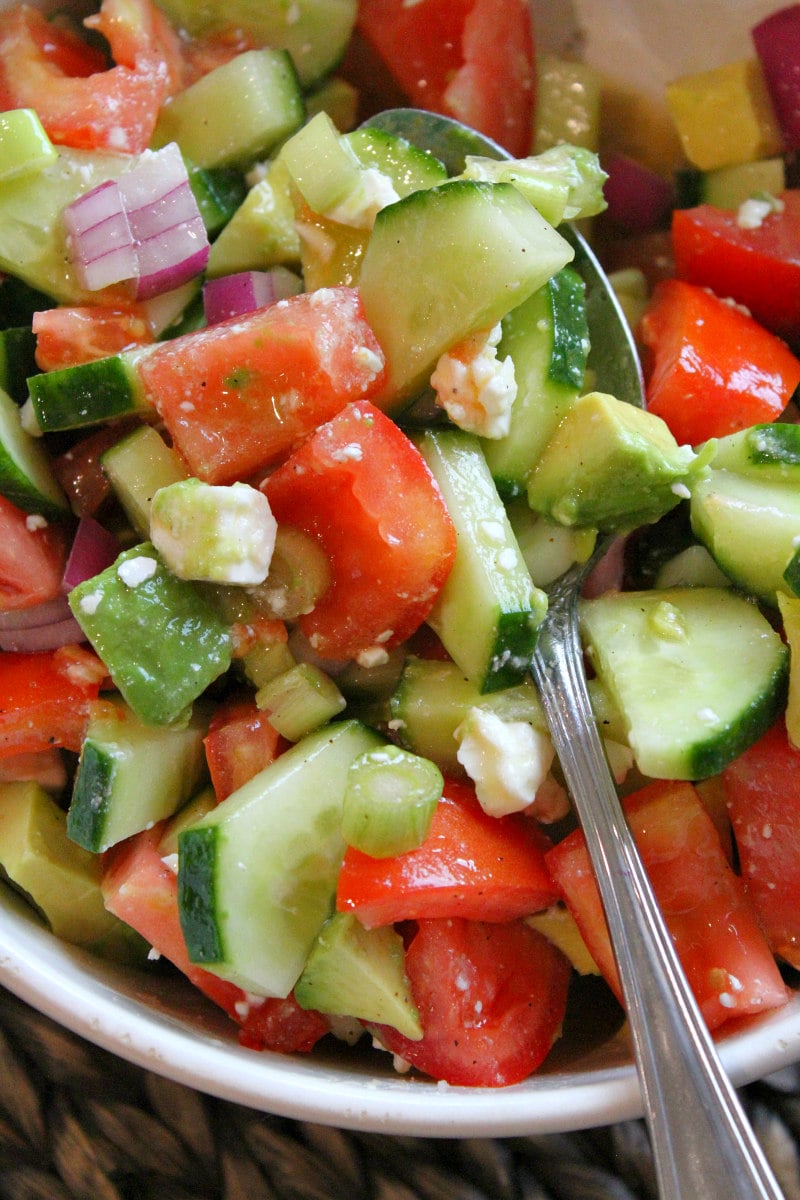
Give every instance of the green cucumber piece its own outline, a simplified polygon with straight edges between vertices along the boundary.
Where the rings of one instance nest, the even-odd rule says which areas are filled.
[[[592,528],[567,527],[545,519],[531,510],[525,497],[520,497],[506,504],[508,517],[533,581],[539,587],[545,589],[575,563],[587,562],[596,547],[597,531]]]
[[[80,753],[67,819],[67,833],[72,840],[89,851],[98,853],[172,815],[191,797],[205,775],[205,756],[203,740],[208,728],[208,715],[198,709],[187,723],[179,727],[156,727],[144,724],[126,704],[103,700],[92,705],[85,738]]]
[[[51,164],[56,156],[56,150],[46,133],[36,112],[29,108],[18,108],[0,112],[0,183],[4,184],[19,175],[36,174],[45,166]]]
[[[412,193],[379,211],[362,261],[359,284],[366,317],[385,353],[389,381],[376,402],[391,413],[403,409],[426,385],[440,355],[476,330],[491,328],[573,258],[571,247],[510,184],[495,184],[456,180]]]
[[[147,346],[88,362],[35,375],[28,380],[29,398],[23,411],[30,416],[39,432],[47,433],[82,427],[137,413],[149,414],[152,410],[139,381],[135,364],[153,347]]]
[[[346,133],[344,137],[363,166],[376,168],[391,178],[398,196],[403,197],[414,191],[438,185],[447,181],[447,171],[443,163],[430,153],[412,144],[406,139],[380,129],[363,127]]]
[[[142,721],[159,726],[186,719],[187,710],[212,682],[229,668],[232,655],[231,632],[204,592],[189,581],[180,580],[167,570],[151,543],[145,542],[124,551],[109,568],[73,588],[68,597],[72,613],[106,666],[119,692]]]
[[[243,202],[248,190],[242,173],[234,168],[221,167],[213,168],[200,168],[188,160],[186,164],[189,183],[207,232],[213,238],[230,220]]]
[[[149,535],[152,499],[159,489],[188,478],[188,471],[179,455],[165,443],[158,431],[149,425],[142,425],[123,437],[101,455],[101,465],[127,517],[136,533],[145,540]]]
[[[152,139],[154,149],[175,142],[187,158],[200,168],[245,167],[263,157],[303,123],[306,108],[290,56],[283,50],[262,49],[243,52],[208,73],[169,100],[162,108]]]
[[[21,410],[8,394],[0,387],[0,493],[24,511],[54,518],[64,517],[70,512],[67,500],[53,473],[50,460],[41,443],[24,430],[21,421]]]
[[[718,208],[734,210],[747,200],[762,195],[778,196],[786,187],[786,165],[781,156],[744,163],[734,164],[704,172],[693,168],[682,169],[676,173],[676,207],[687,208],[708,204]]]
[[[718,565],[734,583],[762,602],[774,607],[777,603],[776,592],[787,589],[784,574],[794,556],[800,531],[800,492],[794,482],[765,482],[727,470],[713,470],[693,483],[690,507],[692,529],[698,540],[705,545]]]
[[[308,87],[329,73],[338,63],[344,53],[354,26],[356,14],[356,0],[295,0],[290,4],[285,0],[228,0],[223,6],[216,0],[159,0],[159,6],[174,24],[194,35],[208,36],[234,28],[242,31],[252,43],[285,49],[291,54],[303,86]]]
[[[485,692],[512,686],[526,677],[540,625],[547,610],[547,595],[533,584],[477,438],[460,430],[428,430],[414,438],[438,484],[457,530],[458,546],[454,565],[427,619],[458,666]]]
[[[36,338],[29,324],[0,329],[0,386],[17,402],[22,404],[28,396],[27,379],[39,370],[35,360]],[[5,303],[5,286],[0,296],[0,305]]]
[[[498,360],[511,356],[518,392],[512,408],[510,432],[501,439],[484,439],[482,443],[487,462],[502,499],[509,501],[523,492],[529,475],[555,428],[583,389],[589,345],[585,305],[585,283],[572,268],[564,267],[526,301],[512,310],[502,323],[503,335],[497,351]]]
[[[762,734],[782,710],[786,698],[788,653],[780,638],[754,604],[731,590],[701,587],[639,592],[617,592],[579,603],[580,633],[598,677],[625,721],[628,742],[640,771],[648,777],[697,780],[714,775]]]
[[[710,464],[714,469],[725,469],[761,482],[793,482],[796,487],[800,480],[800,425],[774,422],[756,425],[717,439],[715,452]]]
[[[295,986],[294,995],[301,1007],[353,1018],[372,1023],[391,1026],[410,1039],[419,1040],[423,1035],[419,1013],[412,997],[404,963],[404,947],[401,935],[390,926],[366,930],[351,913],[335,913],[323,926],[312,948],[303,971]]]
[[[362,753],[383,743],[379,735],[357,721],[349,720],[327,726],[293,746],[179,837],[178,893],[181,923],[190,959],[248,991],[267,996],[287,996],[298,979],[321,928],[334,909],[336,885],[345,847],[341,832],[342,804],[349,765]]]

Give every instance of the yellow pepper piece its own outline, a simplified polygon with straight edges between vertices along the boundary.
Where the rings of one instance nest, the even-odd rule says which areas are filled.
[[[686,156],[690,163],[704,171],[781,154],[783,147],[781,135],[759,63],[754,59],[742,60],[679,79],[666,87],[666,99]]]

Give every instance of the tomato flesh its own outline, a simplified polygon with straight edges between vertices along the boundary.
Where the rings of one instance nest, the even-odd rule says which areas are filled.
[[[790,743],[784,722],[780,721],[723,771],[724,786],[745,885],[773,952],[796,968],[800,969],[800,751]]]
[[[789,995],[740,878],[733,873],[711,819],[691,783],[657,780],[627,797],[623,805],[638,848],[686,975],[710,1030],[729,1020],[782,1006]],[[546,854],[546,861],[573,914],[594,959],[620,1003],[622,994],[600,899],[582,832],[575,831]]]
[[[397,425],[366,400],[349,406],[319,428],[262,486],[277,522],[298,528],[318,541],[331,563],[331,583],[310,613],[300,616],[299,625],[321,657],[344,661],[376,647],[378,653],[405,640],[423,623],[451,569],[456,549],[456,534],[437,484],[419,451]]]
[[[77,646],[68,646],[52,651],[33,653],[2,652],[0,659],[0,757],[61,747],[74,752],[80,750],[86,731],[90,703],[96,699],[106,672],[93,652]]]
[[[522,1081],[541,1065],[558,1033],[565,1013],[570,967],[566,959],[545,938],[522,921],[494,924],[463,919],[421,919],[405,957],[406,970],[423,1029],[423,1039],[414,1042],[385,1025],[378,1028],[378,1037],[391,1050],[433,1078],[457,1085],[499,1087]]]
[[[204,745],[210,776],[216,797],[219,803],[275,759],[280,736],[251,698],[234,698],[221,705],[212,716]]]
[[[367,928],[411,919],[457,917],[488,922],[504,922],[536,912],[555,902],[560,895],[545,865],[545,852],[551,843],[531,819],[515,814],[498,819],[484,813],[470,784],[446,778],[443,795],[434,814],[427,838],[419,848],[391,858],[375,859],[349,846],[340,873],[336,908],[354,913]]]
[[[0,494],[0,611],[24,609],[54,599],[61,594],[61,586],[68,550],[68,536],[65,528],[53,523],[40,527],[30,521],[28,514]]]
[[[664,420],[679,443],[696,445],[713,437],[725,436],[756,423],[773,421],[782,414],[800,380],[800,363],[784,343],[743,312],[722,301],[702,287],[679,280],[666,280],[657,285],[638,329],[644,347],[647,408]]]

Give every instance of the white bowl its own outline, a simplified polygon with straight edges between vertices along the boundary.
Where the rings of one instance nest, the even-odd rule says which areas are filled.
[[[373,1132],[449,1137],[504,1136],[573,1130],[641,1115],[641,1098],[626,1036],[595,1017],[595,1028],[570,1028],[542,1071],[525,1083],[504,1089],[466,1089],[395,1074],[388,1056],[374,1051],[352,1052],[345,1048],[292,1057],[241,1049],[234,1026],[190,987],[170,975],[153,976],[100,961],[55,939],[12,892],[0,887],[0,982],[17,996],[74,1032],[130,1061],[215,1096],[288,1117]],[[624,64],[628,81],[658,97],[665,80],[681,72],[750,53],[747,31],[754,18],[773,6],[754,0],[673,0],[668,6],[640,0],[536,0],[540,44],[558,49],[580,40],[589,60],[613,74],[609,64]],[[783,1009],[748,1023],[720,1040],[721,1058],[738,1086],[800,1059],[800,997]]]

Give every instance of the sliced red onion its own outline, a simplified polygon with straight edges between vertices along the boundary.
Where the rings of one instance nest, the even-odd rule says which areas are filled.
[[[131,169],[84,194],[64,209],[63,218],[76,273],[84,287],[92,291],[120,281],[134,281],[137,299],[145,299],[176,288],[205,269],[210,249],[206,229],[189,182],[187,170],[177,145],[172,143],[157,151],[145,151]]]
[[[658,229],[666,219],[673,205],[674,195],[672,183],[638,161],[622,153],[614,153],[603,165],[609,176],[604,186],[608,217],[617,225],[633,233],[645,233]]]
[[[23,609],[5,610],[0,613],[0,633],[9,630],[13,631],[47,625],[66,619],[70,614],[70,609],[65,595],[62,594],[50,600]]]
[[[64,209],[63,216],[68,244],[77,276],[82,286],[91,291],[134,277],[138,271],[137,254],[119,185],[116,180],[109,180],[81,196]]]
[[[62,581],[62,590],[67,593],[84,581],[98,574],[114,562],[120,551],[120,547],[116,537],[91,516],[84,516],[79,522],[67,560]]]
[[[278,266],[268,271],[244,271],[206,281],[203,287],[203,300],[206,319],[209,325],[261,308],[299,293],[303,286],[300,278],[286,268]]]
[[[56,649],[64,645],[86,641],[86,636],[71,612],[67,618],[53,623],[14,630],[8,629],[0,630],[0,650],[12,652],[31,653]]]
[[[800,149],[800,5],[794,4],[775,11],[751,28],[751,35],[787,150]]]

